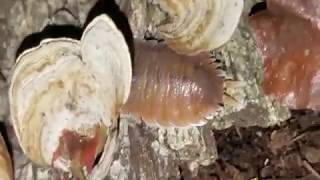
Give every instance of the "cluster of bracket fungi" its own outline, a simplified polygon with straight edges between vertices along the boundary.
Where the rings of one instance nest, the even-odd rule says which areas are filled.
[[[209,116],[222,109],[227,100],[224,90],[226,84],[219,64],[211,56],[210,51],[221,46],[230,39],[239,22],[243,7],[243,0],[163,0],[155,5],[167,14],[167,20],[156,28],[164,42],[158,42],[135,39],[134,46],[135,52],[134,61],[131,61],[130,51],[124,37],[111,18],[106,15],[99,15],[87,25],[80,40],[66,38],[46,39],[36,47],[25,51],[18,58],[14,67],[9,90],[11,120],[20,145],[26,156],[33,162],[39,165],[57,168],[70,173],[72,177],[80,179],[100,179],[108,173],[113,153],[116,148],[120,113],[128,113],[140,117],[149,125],[153,124],[163,127],[179,127],[198,126],[206,123],[205,117]],[[320,38],[319,31],[320,17],[318,0],[267,0],[267,9],[251,16],[250,23],[264,62],[264,79],[262,87],[265,93],[272,96],[282,104],[294,109],[306,109],[320,110],[320,105],[318,100],[320,93],[318,86],[319,78]],[[9,155],[1,137],[0,142],[0,176],[6,179],[13,179],[13,172]],[[94,163],[98,154],[102,154],[98,162]]]

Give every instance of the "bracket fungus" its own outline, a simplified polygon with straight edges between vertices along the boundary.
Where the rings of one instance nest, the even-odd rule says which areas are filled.
[[[204,118],[218,111],[223,103],[224,82],[222,77],[220,76],[218,66],[210,56],[210,53],[201,53],[194,56],[188,56],[179,54],[172,50],[164,44],[155,44],[139,41],[135,41],[135,51],[134,72],[129,99],[123,108],[123,112],[130,113],[142,118],[146,123],[159,125],[165,127],[182,127],[196,125],[202,125],[206,122]]]
[[[164,37],[167,44],[178,53],[187,54],[195,54],[215,49],[227,42],[231,37],[239,22],[243,7],[243,0],[182,0],[160,0],[158,6],[160,7],[161,11],[167,14],[167,19],[159,25],[158,30]]]
[[[0,176],[2,180],[12,180],[14,179],[13,174],[13,169],[10,156],[7,149],[5,142],[3,138],[0,133]]]
[[[320,43],[320,12],[320,4],[318,0],[267,0],[267,10],[258,13],[251,17],[250,23],[264,62],[264,72],[263,89],[265,94],[272,96],[282,104],[292,109],[307,109],[320,110]]]
[[[118,130],[118,120],[121,106],[125,103],[129,95],[131,83],[131,61],[128,47],[124,38],[111,19],[105,15],[99,15],[86,28],[80,41],[66,38],[46,39],[37,47],[27,50],[18,57],[14,68],[9,91],[11,118],[20,146],[28,158],[38,165],[55,167],[71,173],[75,177],[82,179],[89,177],[93,179],[100,179],[107,174],[117,142]],[[98,154],[102,154],[97,164],[94,164]]]

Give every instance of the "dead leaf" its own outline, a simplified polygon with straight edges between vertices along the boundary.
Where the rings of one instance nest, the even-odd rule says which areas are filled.
[[[273,154],[278,154],[278,151],[284,147],[290,145],[290,142],[292,139],[293,138],[288,128],[284,129],[278,130],[276,130],[271,133],[270,138],[271,139],[269,145],[269,147]]]
[[[308,146],[303,146],[301,152],[302,150],[302,153],[307,160],[311,163],[316,163],[320,162],[320,148],[316,148]]]

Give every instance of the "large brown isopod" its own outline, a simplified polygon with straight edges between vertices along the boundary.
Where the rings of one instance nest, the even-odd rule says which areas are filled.
[[[219,75],[219,71],[216,64],[210,57],[210,53],[203,53],[193,56],[180,55],[175,52],[163,44],[155,44],[143,42],[135,42],[135,56],[133,72],[134,72],[129,99],[123,109],[124,112],[129,113],[142,118],[142,120],[149,124],[156,124],[168,127],[180,127],[196,125],[203,125],[205,122],[203,118],[214,113],[221,107],[224,89],[223,84],[223,80]]]
[[[256,41],[264,62],[264,78],[262,86],[265,94],[273,97],[283,105],[293,109],[311,109],[316,111],[320,110],[320,29],[320,7],[319,0],[293,0],[289,1],[283,0],[269,0],[267,3],[267,9],[254,15],[250,20],[251,24],[251,28],[255,36]]]

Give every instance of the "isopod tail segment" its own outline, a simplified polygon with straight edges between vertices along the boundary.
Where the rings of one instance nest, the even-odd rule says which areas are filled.
[[[217,112],[223,108],[224,84],[224,79],[219,72],[223,72],[210,56],[210,53],[202,53],[192,56],[182,55],[177,53],[164,44],[158,44],[149,42],[135,41],[135,59],[133,67],[133,76],[129,98],[122,110],[123,113],[128,113],[141,118],[148,124],[154,124],[163,127],[179,127],[198,126],[203,125],[207,122],[204,118]]]
[[[267,0],[267,10],[255,14],[250,20],[251,29],[255,37],[258,49],[262,55],[264,67],[264,79],[262,85],[265,94],[274,98],[281,104],[292,109],[305,109],[320,110],[320,67],[320,48],[319,44],[320,40],[320,30],[319,26],[320,20],[320,15],[319,11],[320,5],[318,0],[310,0],[306,1],[300,0],[293,0],[289,1],[281,0]]]

